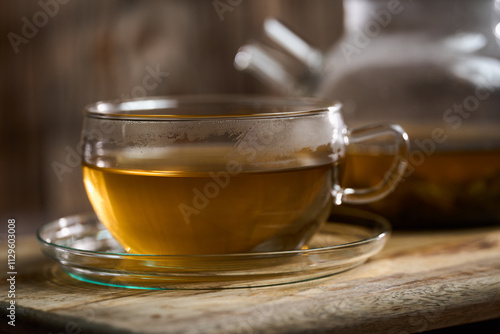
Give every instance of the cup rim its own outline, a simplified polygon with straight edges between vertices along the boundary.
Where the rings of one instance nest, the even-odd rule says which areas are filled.
[[[99,101],[86,106],[83,111],[87,117],[126,120],[171,120],[216,119],[273,118],[296,116],[306,116],[328,112],[339,112],[342,106],[339,102],[318,97],[295,97],[263,95],[217,94],[204,95],[180,95],[145,97],[107,101]],[[207,105],[221,108],[244,106],[255,108],[251,113],[245,112],[238,113],[232,112],[207,112]]]

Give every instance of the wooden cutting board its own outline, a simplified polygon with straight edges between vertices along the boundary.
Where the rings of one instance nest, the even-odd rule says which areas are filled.
[[[62,272],[58,265],[42,256],[34,237],[17,238],[16,310],[15,327],[8,325],[7,307],[10,300],[7,295],[6,269],[3,273],[0,329],[10,333],[108,333],[305,333],[325,332],[346,333],[360,332],[375,333],[412,333],[496,318],[500,318],[500,227],[490,228],[432,232],[395,232],[382,252],[361,266],[344,273],[313,281],[272,287],[225,290],[185,291],[159,291],[137,290],[99,286],[74,280]],[[2,239],[2,263],[7,263],[6,241]]]

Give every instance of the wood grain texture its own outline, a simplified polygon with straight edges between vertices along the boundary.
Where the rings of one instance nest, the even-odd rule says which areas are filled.
[[[19,255],[17,285],[17,323],[36,333],[36,327],[42,332],[62,333],[74,327],[84,333],[330,333],[411,333],[491,319],[500,318],[500,228],[439,232],[395,233],[383,251],[363,265],[350,271],[327,278],[301,283],[262,288],[225,290],[185,291],[157,291],[131,290],[93,285],[77,281],[67,276],[52,262],[41,255],[33,238],[25,239],[18,243]],[[6,295],[0,305],[1,317],[5,318]],[[14,332],[2,321],[0,328]],[[2,255],[7,253],[3,244]]]

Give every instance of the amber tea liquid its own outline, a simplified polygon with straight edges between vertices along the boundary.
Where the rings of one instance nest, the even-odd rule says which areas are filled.
[[[422,164],[410,166],[410,172],[390,195],[383,199],[365,206],[365,208],[387,217],[396,228],[440,228],[452,226],[472,226],[482,224],[498,223],[500,219],[500,150],[465,150],[463,151],[437,151],[426,157]],[[382,178],[383,174],[392,163],[393,157],[387,154],[353,150],[346,155],[346,165],[350,167],[345,170],[343,185],[347,186],[364,187],[374,186]]]
[[[329,214],[331,198],[330,192],[332,181],[332,164],[268,171],[231,171],[223,170],[216,172],[185,171],[181,169],[161,171],[145,168],[141,170],[106,168],[84,165],[83,172],[86,189],[92,204],[100,219],[127,251],[145,254],[216,254],[293,249],[303,244],[320,226]]]

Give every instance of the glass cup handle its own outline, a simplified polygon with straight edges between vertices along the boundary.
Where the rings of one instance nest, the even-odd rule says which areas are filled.
[[[335,204],[347,203],[356,204],[361,204],[375,201],[384,197],[388,194],[393,191],[397,184],[401,180],[407,165],[409,150],[409,141],[407,133],[399,125],[390,123],[382,123],[358,128],[351,130],[349,129],[346,134],[346,141],[348,145],[351,144],[361,143],[376,138],[389,135],[393,137],[396,149],[396,153],[391,167],[384,177],[383,180],[373,187],[365,188],[343,188],[337,185],[332,192],[334,198]]]

